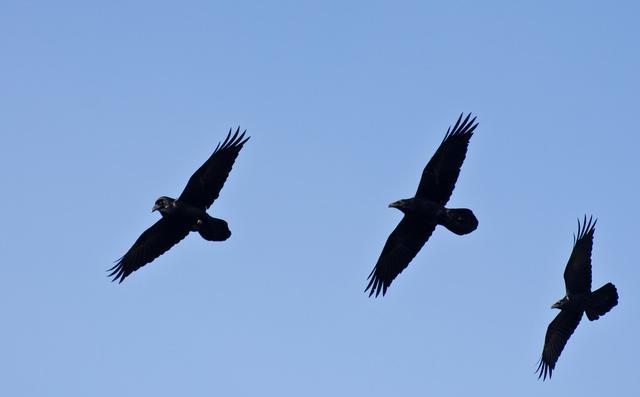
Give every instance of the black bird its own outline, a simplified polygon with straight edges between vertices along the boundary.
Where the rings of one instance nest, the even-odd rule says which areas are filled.
[[[578,222],[578,235],[574,237],[574,246],[564,272],[564,277],[566,289],[566,296],[550,307],[560,309],[560,312],[549,325],[546,333],[543,351],[537,370],[539,374],[538,379],[542,378],[551,377],[557,361],[566,343],[580,322],[584,311],[590,321],[596,320],[618,304],[618,296],[616,288],[611,282],[595,291],[591,291],[592,278],[591,265],[591,256],[596,220],[592,220],[592,216],[587,220],[585,215],[582,225]]]
[[[369,296],[382,294],[384,296],[390,284],[408,265],[429,238],[437,225],[442,225],[458,235],[468,234],[477,228],[479,222],[470,209],[450,209],[444,208],[452,193],[465,157],[470,139],[478,123],[474,124],[476,118],[470,119],[471,113],[462,122],[462,113],[453,128],[449,127],[441,144],[423,171],[417,191],[414,198],[400,200],[390,204],[389,207],[397,208],[404,213],[404,217],[390,235],[374,268],[368,278],[369,282],[364,292],[370,289]]]
[[[114,277],[112,281],[122,281],[133,272],[154,260],[180,241],[192,231],[196,231],[207,241],[223,241],[229,238],[231,234],[226,221],[209,216],[206,211],[218,196],[240,151],[249,138],[244,138],[246,131],[239,135],[239,126],[232,137],[230,129],[225,141],[219,144],[206,162],[192,175],[183,191],[177,199],[165,196],[158,198],[153,207],[151,212],[158,210],[163,217],[144,232],[140,236],[126,254],[118,260],[115,266],[110,269],[109,277]]]

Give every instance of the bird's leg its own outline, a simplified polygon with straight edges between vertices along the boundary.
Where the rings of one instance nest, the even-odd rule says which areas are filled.
[[[203,225],[203,221],[201,219],[197,219],[196,221],[190,228],[191,231],[199,231],[201,226]]]

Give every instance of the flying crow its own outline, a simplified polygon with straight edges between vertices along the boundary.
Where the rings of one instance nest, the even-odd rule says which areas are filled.
[[[468,234],[477,228],[479,222],[470,209],[449,209],[445,207],[452,193],[465,157],[470,139],[478,123],[474,124],[476,118],[470,119],[471,113],[462,122],[462,113],[453,128],[449,128],[441,144],[423,171],[417,191],[414,198],[400,200],[392,203],[388,206],[398,209],[404,213],[404,217],[390,235],[374,268],[368,278],[369,282],[364,292],[370,289],[369,296],[382,294],[384,296],[390,284],[408,265],[429,238],[437,225],[442,225],[458,235]]]
[[[546,334],[542,355],[536,372],[545,380],[547,376],[551,378],[556,363],[566,343],[578,325],[585,311],[590,322],[596,320],[618,304],[618,296],[616,288],[611,282],[595,291],[591,291],[592,276],[591,271],[591,256],[596,220],[592,220],[591,216],[587,223],[586,214],[582,224],[578,221],[578,235],[574,237],[574,246],[564,272],[564,277],[566,289],[566,296],[550,307],[560,309],[560,312],[549,325]]]
[[[223,241],[229,238],[231,234],[226,221],[209,216],[206,211],[218,196],[240,151],[249,138],[244,138],[246,131],[239,135],[239,127],[232,136],[231,129],[223,143],[219,144],[206,162],[192,175],[180,196],[176,199],[165,196],[158,198],[153,207],[151,212],[158,210],[163,217],[144,232],[139,237],[125,255],[118,260],[115,266],[108,270],[113,280],[121,282],[133,272],[157,258],[188,235],[192,231],[196,231],[207,241]]]

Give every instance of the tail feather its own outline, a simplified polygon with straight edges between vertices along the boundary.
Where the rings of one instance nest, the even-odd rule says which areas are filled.
[[[208,218],[198,221],[198,224],[196,225],[196,229],[203,238],[208,241],[223,241],[228,239],[231,235],[227,222],[223,220],[212,217],[208,217]]]
[[[591,295],[589,304],[585,311],[588,318],[591,321],[597,320],[601,316],[610,311],[618,302],[618,295],[616,287],[611,283],[607,283],[602,287],[592,292]]]
[[[470,209],[445,209],[445,216],[442,225],[454,233],[460,235],[464,235],[473,232],[478,227],[478,220]]]

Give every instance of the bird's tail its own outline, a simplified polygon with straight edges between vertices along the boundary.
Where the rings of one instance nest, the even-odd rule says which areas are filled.
[[[204,239],[208,241],[223,241],[228,239],[231,235],[231,231],[229,230],[227,222],[223,220],[208,216],[208,217],[199,221],[195,228]]]
[[[470,209],[445,209],[445,215],[442,224],[444,226],[449,230],[458,235],[464,235],[473,232],[478,227],[478,220]]]
[[[591,321],[597,320],[601,316],[611,310],[618,302],[618,296],[616,288],[612,283],[607,283],[602,287],[592,292],[590,297],[590,301],[585,311],[588,318]]]

